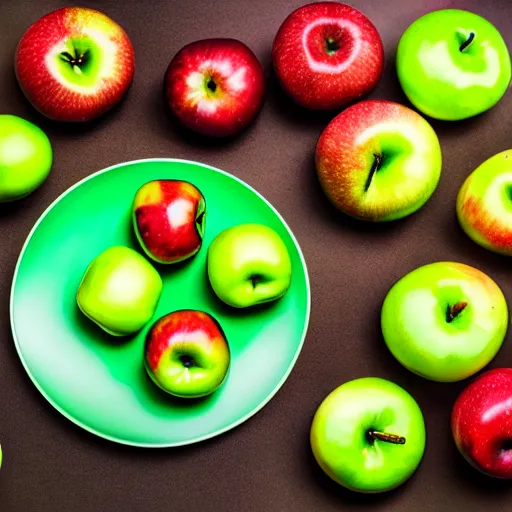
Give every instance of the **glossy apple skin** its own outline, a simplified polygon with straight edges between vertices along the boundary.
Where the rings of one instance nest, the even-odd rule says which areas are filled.
[[[511,77],[511,67],[510,56],[505,42],[496,28],[484,18],[470,12],[453,9],[446,9],[429,13],[416,20],[403,34],[398,45],[396,63],[398,77],[404,92],[413,105],[419,110],[430,117],[443,120],[459,120],[474,116],[491,108],[499,101],[508,88]],[[471,32],[475,35],[468,47],[462,47],[463,43],[470,40]]]
[[[17,47],[15,59],[15,71],[20,87],[29,101],[39,112],[53,120],[75,122],[88,121],[101,115],[118,103],[127,91],[133,79],[135,65],[134,58],[134,51],[129,38],[122,28],[105,14],[92,9],[81,7],[66,7],[54,11],[42,17],[27,29]],[[63,52],[69,52],[74,57],[79,57],[87,50],[82,62],[75,67],[63,60]]]
[[[420,209],[434,192],[440,178],[442,159],[439,141],[432,127],[419,114],[404,106],[393,102],[381,100],[367,100],[355,104],[336,116],[323,131],[317,143],[315,154],[316,169],[322,188],[334,206],[350,216],[367,221],[392,221],[408,215]],[[378,171],[371,173],[377,154],[381,159]]]
[[[164,83],[166,101],[170,109],[181,122],[190,129],[207,136],[225,137],[235,135],[248,125],[256,116],[263,102],[264,90],[264,77],[260,63],[251,50],[242,42],[232,39],[206,39],[194,42],[181,49],[171,61],[166,72]]]
[[[338,109],[349,103],[369,94],[376,86],[382,74],[384,59],[383,44],[376,28],[363,13],[346,4],[331,2],[319,2],[302,6],[290,14],[279,28],[273,44],[272,54],[274,69],[283,88],[294,101],[305,108],[316,110],[327,110]],[[333,44],[339,48],[330,51],[327,44]]]
[[[156,180],[147,183],[140,188],[136,194],[133,206],[133,219],[135,232],[142,247],[148,256],[157,262],[166,264],[182,261],[195,255],[201,248],[205,227],[206,207],[205,200],[201,192],[193,184],[179,180]]]
[[[402,484],[414,473],[421,461],[425,449],[426,435],[424,420],[419,406],[409,393],[397,385],[384,379],[368,377],[350,381],[338,387],[326,397],[317,410],[312,423],[310,435],[311,448],[318,464],[331,479],[350,490],[367,493],[376,493],[390,490]],[[370,429],[405,437],[405,444],[393,444],[379,440],[370,441],[366,434]]]
[[[224,230],[214,239],[209,248],[207,261],[210,284],[219,298],[228,305],[238,308],[243,308],[275,300],[283,296],[290,286],[292,271],[291,261],[285,244],[274,230],[261,224],[241,224]]]
[[[462,228],[471,239],[486,249],[508,256],[512,256],[512,150],[507,150],[491,157],[479,166],[465,181],[458,194],[456,208],[458,219]]]
[[[464,264],[449,262],[437,262],[417,268],[398,281],[387,294],[382,307],[381,322],[384,339],[390,351],[401,364],[411,371],[427,379],[443,382],[452,382],[464,379],[478,372],[492,360],[502,345],[508,326],[508,308],[503,294],[497,284],[488,276],[479,270]],[[468,304],[452,321],[447,322],[447,308],[463,302]]]
[[[46,179],[51,169],[53,158],[53,153],[50,141],[41,129],[28,121],[16,116],[3,114],[0,118],[0,202],[13,201],[27,196],[42,184]]]
[[[79,308],[86,316],[108,333],[115,336],[124,336],[132,334],[140,330],[152,317],[156,309],[162,289],[162,281],[160,275],[146,259],[135,251],[129,248],[120,246],[115,246],[106,250],[94,259],[86,270],[78,289],[76,297]]]
[[[499,368],[485,372],[463,390],[455,402],[452,412],[451,424],[453,436],[458,449],[470,464],[489,476],[504,479],[512,479],[512,452],[511,448],[512,438],[512,368]]]
[[[185,398],[198,398],[211,394],[221,386],[227,375],[230,364],[230,349],[225,335],[219,323],[209,314],[201,311],[191,310],[179,310],[171,313],[157,320],[151,328],[146,337],[144,362],[146,369],[153,382],[166,392],[174,396]]]

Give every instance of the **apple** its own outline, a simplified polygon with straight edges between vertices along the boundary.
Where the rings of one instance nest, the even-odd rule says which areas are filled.
[[[461,227],[471,239],[486,249],[512,257],[512,149],[493,156],[480,165],[465,181],[459,192],[457,199],[457,214]]]
[[[52,149],[49,139],[39,127],[17,116],[4,114],[0,116],[0,202],[13,201],[27,196],[43,183],[51,170],[53,155]]]
[[[114,246],[104,251],[89,264],[79,286],[76,297],[79,308],[85,315],[108,333],[115,336],[124,336],[132,334],[141,329],[152,317],[156,309],[162,289],[162,281],[160,275],[146,259],[134,250],[124,246]]]
[[[259,224],[250,223],[233,226],[219,233],[208,248],[207,266],[209,281],[216,295],[225,303],[236,308],[243,308],[275,300],[283,296],[290,286],[292,270],[290,257],[286,246],[278,234],[270,227]]]
[[[485,372],[464,389],[457,399],[453,407],[451,421],[452,432],[458,449],[470,464],[489,476],[504,479],[512,479],[512,368],[498,368]]]
[[[28,28],[19,42],[15,57],[15,70],[19,85],[30,103],[42,114],[53,120],[75,122],[92,120],[106,112],[121,100],[132,82],[134,73],[134,51],[129,38],[122,28],[106,15],[98,11],[83,7],[64,7],[45,15]]]
[[[430,117],[443,120],[460,120],[477,115],[493,107],[505,93],[511,80],[511,67],[510,56],[505,42],[496,28],[488,21],[474,13],[455,9],[445,9],[428,13],[412,23],[403,34],[397,48],[396,65],[398,77],[404,92],[413,105],[419,110]]]
[[[164,85],[166,101],[173,114],[188,128],[204,135],[222,137],[235,135],[248,125],[256,116],[263,102],[264,88],[264,77],[260,63],[251,50],[243,43],[234,39],[205,39],[188,44],[177,53],[170,63],[165,75]]]
[[[417,268],[395,283],[388,293],[382,306],[381,321],[384,340],[394,357],[409,370],[427,379],[442,382],[452,382],[464,379],[478,372],[492,360],[502,345],[508,325],[508,309],[503,293],[495,282],[480,270],[461,263],[447,262],[437,262]]]
[[[424,452],[426,440],[425,426],[421,410],[413,397],[402,388],[392,382],[379,378],[366,377],[353,380],[343,384],[330,393],[321,404],[315,413],[310,432],[310,441],[313,454],[319,465],[328,476],[339,484],[353,491],[368,493],[376,493],[390,490],[402,484],[414,473],[421,461]]]
[[[433,193],[440,178],[442,159],[439,141],[433,129],[419,114],[404,106],[393,102],[381,100],[367,100],[349,107],[331,121],[321,135],[316,146],[315,159],[317,173],[322,188],[334,206],[350,216],[367,221],[392,221],[408,215],[421,208]]]
[[[290,14],[281,25],[274,40],[272,51],[273,66],[278,79],[286,93],[297,103],[306,108],[316,110],[326,110],[339,109],[345,105],[367,95],[375,88],[382,74],[384,61],[384,54],[382,41],[376,28],[364,14],[347,4],[331,2],[317,2],[300,7]]]
[[[144,184],[136,193],[133,206],[133,219],[136,235],[142,247],[148,256],[159,263],[173,263],[185,260],[198,252],[201,247],[205,226],[206,207],[205,200],[201,192],[193,185],[185,181],[175,180],[156,180]]]
[[[197,398],[209,395],[219,388],[225,380],[230,366],[230,349],[225,335],[219,323],[209,313],[193,310],[181,310],[167,314],[155,322],[146,336],[144,361],[147,372],[155,384],[171,395],[183,398]]]

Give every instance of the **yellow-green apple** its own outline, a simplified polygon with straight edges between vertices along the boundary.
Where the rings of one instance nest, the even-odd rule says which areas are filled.
[[[124,336],[137,332],[150,320],[156,309],[162,289],[162,281],[160,275],[146,259],[134,250],[124,246],[115,246],[106,250],[96,257],[88,266],[77,291],[76,300],[81,311],[90,319],[111,335],[118,336]]]
[[[56,10],[42,17],[27,29],[17,47],[15,59],[15,71],[20,87],[31,104],[44,115],[54,120],[75,122],[91,120],[103,114],[120,101],[128,89],[133,79],[134,71],[134,51],[129,38],[125,32],[117,23],[101,12],[83,7],[65,7]]]
[[[427,379],[443,382],[452,382],[464,379],[478,372],[492,360],[502,345],[508,325],[508,308],[503,294],[497,284],[488,276],[479,270],[461,263],[447,262],[437,262],[417,268],[395,283],[386,296],[382,307],[381,322],[384,339],[390,351],[400,363],[411,371]]]
[[[328,110],[337,109],[368,94],[375,88],[383,72],[384,55],[382,41],[376,28],[364,14],[349,5],[335,2],[317,2],[300,7],[289,15],[281,25],[274,40],[272,52],[273,64],[277,77],[283,88],[294,101],[306,108],[317,110]]]
[[[222,301],[233,307],[242,308],[275,300],[283,296],[290,286],[292,270],[290,257],[285,244],[278,234],[272,229],[265,225],[249,223],[237,225],[227,229],[218,234],[209,247],[207,263],[209,280],[214,291]]]
[[[401,37],[397,48],[396,65],[399,80],[404,92],[413,105],[423,113],[433,118],[444,120],[461,120],[481,113],[493,107],[507,91],[511,77],[511,67],[510,56],[505,41],[496,28],[487,20],[471,12],[454,9],[445,9],[428,13],[412,23]]]
[[[40,128],[26,120],[12,115],[0,115],[0,202],[12,201],[25,197],[41,185],[47,177],[51,169],[53,157],[52,147],[48,138]]]
[[[160,263],[172,263],[182,261],[196,254],[201,247],[205,226],[206,207],[205,200],[202,194],[195,186],[188,182],[179,180],[156,180],[144,184],[136,193],[133,205],[133,222],[137,237],[144,251],[154,260]]]
[[[311,427],[310,438],[311,446],[315,459],[326,474],[336,482],[350,490],[367,493],[376,493],[390,490],[402,484],[414,473],[421,461],[425,448],[426,436],[424,420],[419,406],[410,394],[394,383],[383,379],[367,377],[353,380],[338,387],[327,396],[316,411]]]
[[[512,150],[507,150],[491,157],[479,166],[465,181],[458,194],[456,210],[461,227],[472,240],[489,250],[506,255],[512,256]]]
[[[323,190],[334,205],[346,214],[366,221],[392,221],[413,213],[425,204],[434,191],[440,178],[442,159],[438,138],[429,123],[411,109],[393,102],[381,100],[368,100],[352,105],[332,120],[322,133],[316,146],[315,159],[318,176]]]
[[[456,445],[460,452],[471,465],[489,476],[504,479],[512,479],[512,368],[498,368],[486,372],[481,375],[464,389],[457,399],[453,407],[451,422],[452,431]]]
[[[264,92],[264,77],[260,63],[251,50],[243,43],[234,39],[205,39],[188,44],[177,53],[169,64],[164,81],[165,95],[168,106],[177,118],[188,128],[205,135],[222,137],[235,135],[248,125],[256,116],[262,104]]]
[[[164,391],[175,396],[185,398],[199,398],[210,394],[217,390],[225,380],[230,366],[230,349],[225,335],[220,325],[212,316],[205,312],[193,310],[181,310],[167,314],[155,322],[149,331],[146,338],[144,358],[146,370],[153,381]]]

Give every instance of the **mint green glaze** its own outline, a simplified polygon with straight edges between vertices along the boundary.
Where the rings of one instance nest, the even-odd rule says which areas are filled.
[[[425,378],[442,382],[451,382],[464,379],[478,372],[492,360],[502,345],[508,325],[508,311],[505,299],[498,285],[487,276],[476,269],[459,263],[441,262],[421,267],[411,272],[398,281],[387,294],[382,307],[381,322],[384,339],[389,349],[401,364],[413,372]],[[447,322],[447,310],[459,303],[468,303],[451,322]]]
[[[0,202],[13,201],[24,197],[31,193],[43,183],[51,170],[53,155],[52,149],[49,139],[42,130],[30,122],[16,116],[4,114],[0,116]]]
[[[443,120],[459,120],[474,116],[493,107],[505,93],[511,80],[511,66],[510,57],[506,44],[497,29],[485,19],[470,12],[453,9],[446,9],[429,13],[416,20],[403,34],[398,45],[396,61],[398,77],[404,92],[413,105],[426,115]],[[465,41],[470,43],[464,48]]]
[[[361,378],[343,384],[330,393],[316,411],[311,428],[310,439],[312,450],[316,460],[329,477],[338,483],[354,491],[374,493],[390,490],[404,483],[414,472],[421,461],[425,449],[426,437],[424,421],[420,408],[410,394],[396,384],[380,378]],[[394,444],[379,440],[370,441],[366,434],[370,430],[405,437],[405,444]]]
[[[23,365],[36,386],[50,403],[68,418],[89,431],[114,441],[138,446],[157,447],[183,445],[212,437],[238,425],[260,410],[275,394],[287,378],[300,352],[309,320],[310,302],[309,283],[304,259],[295,238],[277,211],[256,192],[238,179],[206,165],[186,161],[158,159],[121,164],[86,178],[66,192],[47,209],[30,234],[20,256],[13,281],[10,310],[14,340]],[[76,304],[75,294],[86,268],[93,258],[112,245],[128,246],[142,252],[132,228],[131,210],[134,195],[143,184],[153,179],[178,179],[190,181],[202,191],[208,205],[208,228],[205,233],[204,246],[194,258],[173,267],[159,267],[164,286],[154,319],[177,309],[197,309],[209,312],[220,322],[230,343],[231,367],[227,380],[217,392],[204,399],[186,403],[165,394],[152,383],[144,369],[143,352],[145,337],[150,324],[132,337],[116,343],[82,315]],[[225,306],[212,291],[206,275],[206,248],[221,231],[234,225],[248,222],[262,223],[275,230],[285,243],[292,263],[293,276],[290,288],[282,299],[259,309],[238,310]]]

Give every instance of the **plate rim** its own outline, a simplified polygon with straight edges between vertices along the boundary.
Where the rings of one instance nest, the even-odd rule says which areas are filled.
[[[198,443],[221,435],[241,425],[262,410],[275,396],[287,380],[294,368],[303,347],[309,326],[311,309],[311,289],[307,265],[300,245],[289,225],[278,211],[264,196],[243,180],[236,176],[211,165],[192,160],[166,157],[130,160],[112,165],[88,175],[66,189],[53,200],[40,215],[29,232],[24,242],[17,259],[12,279],[9,303],[9,311],[10,325],[16,351],[24,369],[33,384],[50,405],[69,421],[88,432],[99,437],[118,444],[141,448],[170,448]],[[304,325],[300,341],[293,357],[282,377],[265,399],[243,416],[227,425],[212,432],[183,441],[168,443],[152,443],[131,441],[119,438],[102,432],[81,422],[66,411],[49,396],[33,375],[24,358],[16,333],[14,318],[14,292],[20,266],[29,243],[33,235],[46,216],[62,199],[78,187],[100,175],[125,166],[151,162],[181,163],[201,166],[228,177],[240,183],[254,193],[269,207],[282,223],[294,243],[299,255],[304,271],[306,287],[306,312]]]

